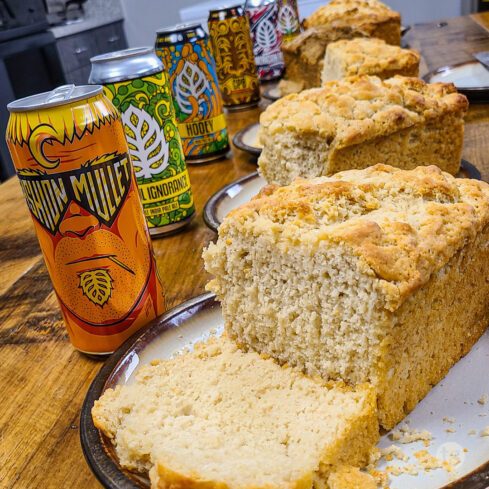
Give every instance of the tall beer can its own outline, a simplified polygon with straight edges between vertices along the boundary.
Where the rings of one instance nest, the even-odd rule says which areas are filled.
[[[169,75],[179,132],[182,140],[183,148],[187,163],[202,163],[220,158],[226,154],[229,149],[228,134],[224,115],[222,98],[219,90],[214,57],[211,51],[208,37],[201,25],[197,24],[182,24],[161,29],[157,32],[156,45],[156,52],[163,62],[166,71]]]
[[[259,78],[262,80],[270,80],[278,78],[283,74],[285,66],[282,51],[281,53],[282,38],[282,34],[278,28],[278,18],[279,8],[277,0],[246,0],[245,7],[246,12],[249,17],[253,47]]]
[[[121,113],[123,123],[145,216],[151,236],[159,236],[171,233],[189,223],[195,212],[191,187],[180,138],[176,125],[175,114],[167,76],[163,71],[163,64],[154,52],[153,47],[129,49],[105,54],[91,58],[92,66],[89,83],[104,84],[104,93]]]
[[[278,28],[282,35],[283,42],[286,42],[292,39],[300,33],[301,29],[300,20],[297,3],[297,0],[278,0],[279,5],[278,20]]]
[[[248,18],[241,5],[212,9],[209,13],[208,24],[211,44],[216,62],[217,74],[224,105],[228,108],[243,108],[257,105],[260,99],[259,81],[254,57]]]
[[[154,259],[149,233],[143,213],[120,116],[111,102],[103,95],[101,86],[82,86],[66,85],[54,90],[14,101],[7,106],[11,114],[7,128],[6,139],[33,222],[60,307],[73,346],[84,353],[103,354],[112,352],[133,333],[164,311],[164,298]]]

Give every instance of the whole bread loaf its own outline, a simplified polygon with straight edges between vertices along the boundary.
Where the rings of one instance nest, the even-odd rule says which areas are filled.
[[[259,139],[263,149],[258,161],[260,172],[268,182],[286,185],[298,177],[308,178],[332,174],[343,170],[364,168],[378,163],[393,164],[404,169],[411,169],[421,165],[436,165],[453,175],[459,171],[463,143],[464,127],[464,116],[468,107],[468,101],[464,95],[457,93],[453,85],[440,83],[428,84],[419,79],[397,76],[387,80],[365,75],[325,83],[322,87],[287,96],[273,103],[261,114]]]
[[[306,29],[290,42],[284,43],[283,50],[286,72],[285,78],[280,85],[283,95],[308,88],[319,87],[321,83],[321,75],[326,48],[329,43],[342,39],[350,39],[360,37],[369,37],[381,39],[390,44],[400,46],[400,15],[377,0],[333,0],[326,5],[320,8],[304,21]]]
[[[174,488],[243,489],[247,488],[296,489],[328,488],[328,478],[332,475],[333,487],[337,487],[337,479],[347,480],[353,472],[358,481],[369,477],[341,467],[333,474],[337,465],[365,465],[378,438],[378,424],[373,389],[367,385],[353,389],[308,378],[293,369],[279,366],[271,359],[265,359],[255,353],[244,353],[225,337],[196,346],[196,350],[168,360],[156,361],[139,369],[135,383],[107,390],[95,404],[92,413],[95,424],[113,441],[121,466],[144,473],[149,470],[152,488]]]
[[[287,187],[268,186],[260,195],[229,214],[220,226],[218,240],[204,251],[206,269],[215,277],[208,285],[221,301],[227,334],[245,348],[269,355],[280,362],[299,367],[309,374],[354,384],[368,382],[376,388],[381,425],[390,429],[405,416],[476,342],[489,323],[489,185],[481,181],[455,178],[434,166],[405,171],[383,164],[361,170],[353,170],[310,180],[299,179]]]

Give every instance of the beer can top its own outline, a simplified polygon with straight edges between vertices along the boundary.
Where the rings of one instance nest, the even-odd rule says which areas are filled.
[[[71,84],[69,85],[63,85],[51,91],[41,93],[15,100],[7,105],[8,112],[22,112],[43,109],[51,107],[65,105],[80,100],[92,97],[103,92],[103,87],[99,85],[82,85],[78,86]]]
[[[154,51],[153,47],[138,47],[102,54],[91,58],[92,67],[89,79],[89,83],[101,83],[101,84],[133,79],[153,74],[163,70],[163,64]]]
[[[172,34],[180,32],[202,28],[201,22],[194,22],[192,23],[181,23],[170,26],[164,27],[157,30],[157,34],[160,35]]]
[[[243,8],[243,4],[238,3],[225,3],[218,6],[219,7],[212,8],[209,12],[209,14],[218,13],[224,11],[235,9]]]

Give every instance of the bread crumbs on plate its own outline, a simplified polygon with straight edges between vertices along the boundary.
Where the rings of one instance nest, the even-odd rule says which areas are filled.
[[[485,427],[480,433],[480,436],[483,437],[489,437],[489,426]]]
[[[482,405],[486,405],[489,400],[489,395],[487,394],[483,394],[478,400],[477,402]]]
[[[395,458],[402,461],[407,461],[409,457],[397,446],[396,445],[392,445],[381,450],[381,456],[387,461],[391,461]]]
[[[429,445],[433,437],[430,431],[424,430],[420,430],[414,429],[410,427],[406,424],[404,424],[398,430],[394,430],[390,435],[391,441],[398,441],[403,444],[407,444],[419,441],[423,442],[425,446],[429,446]]]
[[[434,470],[436,469],[443,468],[443,461],[437,457],[432,455],[426,450],[421,450],[414,453],[414,455],[418,461],[421,467],[426,471]]]
[[[450,417],[447,416],[443,417],[443,422],[445,422],[451,424],[455,423],[456,421],[457,420],[453,417]]]

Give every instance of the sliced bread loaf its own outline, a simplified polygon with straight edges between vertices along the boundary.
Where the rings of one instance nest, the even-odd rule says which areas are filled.
[[[220,298],[228,334],[242,346],[272,356],[281,362],[300,367],[310,374],[354,384],[369,382],[377,389],[380,421],[384,427],[391,428],[407,414],[472,346],[485,330],[489,322],[489,186],[482,181],[455,178],[434,166],[405,171],[382,164],[362,170],[345,171],[330,177],[296,181],[287,187],[270,186],[253,200],[230,213],[220,226],[218,241],[204,252],[206,268],[216,278],[208,285]]]
[[[438,83],[428,84],[417,78],[397,76],[384,81],[375,76],[360,75],[325,83],[322,88],[305,90],[298,94],[286,96],[270,105],[260,116],[259,140],[263,147],[258,163],[260,172],[268,182],[286,186],[297,177],[311,178],[323,175],[330,175],[344,170],[365,168],[378,163],[390,164],[405,169],[412,169],[418,166],[433,164],[454,175],[459,171],[464,133],[464,116],[469,105],[465,96],[458,93],[452,84]]]
[[[334,465],[345,464],[363,465],[367,463],[369,452],[379,438],[374,391],[366,385],[353,390],[340,385],[327,385],[321,381],[308,378],[293,369],[279,366],[271,359],[266,359],[255,353],[243,353],[229,340],[221,338],[199,346],[194,351],[170,360],[155,362],[141,369],[134,384],[107,390],[95,404],[92,412],[95,425],[111,438],[122,466],[137,471],[150,471],[152,487],[261,488],[311,488],[315,483],[324,488]]]

